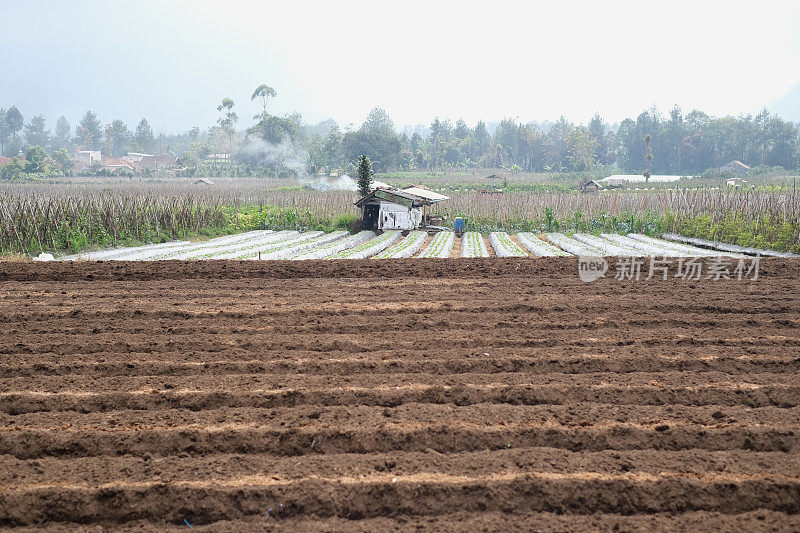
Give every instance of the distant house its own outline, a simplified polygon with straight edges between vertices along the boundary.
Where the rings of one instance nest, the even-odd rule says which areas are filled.
[[[201,178],[192,183],[195,185],[199,185],[206,186],[214,185],[214,183],[212,180],[205,178]]]
[[[731,178],[726,180],[726,186],[729,187],[740,187],[745,183],[747,183],[747,181],[742,179],[743,178]]]
[[[178,163],[178,157],[173,155],[157,155],[154,160],[156,169],[174,166]]]
[[[139,153],[128,153],[125,157],[132,165],[133,169],[138,172],[145,170],[157,170],[175,165],[178,161],[178,157],[167,155],[158,155]]]
[[[148,158],[155,157],[151,154],[140,153],[128,152],[125,158],[134,163],[138,163],[144,158]]]
[[[101,165],[101,169],[108,171],[106,172],[117,173],[134,172],[134,167],[126,158],[121,158],[103,157]]]
[[[101,164],[102,160],[101,150],[77,150],[73,158],[74,162],[73,171],[78,172],[91,167],[96,164]]]
[[[580,186],[580,192],[583,194],[597,194],[600,189],[600,185],[596,182],[594,180],[590,180]]]
[[[720,167],[719,170],[726,173],[746,174],[752,168],[737,160],[734,160]]]

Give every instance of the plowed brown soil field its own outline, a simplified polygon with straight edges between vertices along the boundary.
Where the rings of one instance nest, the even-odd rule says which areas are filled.
[[[99,531],[107,527],[145,532],[176,529],[312,531],[667,530],[800,530],[800,261],[763,259],[758,281],[667,280],[579,282],[576,259],[489,259],[300,262],[0,263],[0,527]]]

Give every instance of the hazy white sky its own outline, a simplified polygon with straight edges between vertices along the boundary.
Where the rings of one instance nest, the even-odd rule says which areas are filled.
[[[372,107],[383,106],[398,125],[428,123],[435,117],[494,120],[509,116],[522,121],[554,119],[560,115],[584,123],[596,111],[613,123],[655,104],[665,110],[675,104],[719,115],[756,111],[795,88],[800,91],[800,1],[641,1],[465,2],[406,1],[393,3],[332,1],[90,0],[0,0],[0,60],[0,108],[16,104],[27,117],[44,112],[51,127],[58,115],[65,114],[73,124],[87,108],[96,112],[104,123],[120,117],[132,126],[145,115],[157,130],[178,131],[211,125],[217,117],[216,106],[223,97],[233,97],[244,126],[260,108],[248,98],[257,84],[268,83],[279,93],[271,108],[276,114],[298,110],[311,123],[327,118],[358,126]]]

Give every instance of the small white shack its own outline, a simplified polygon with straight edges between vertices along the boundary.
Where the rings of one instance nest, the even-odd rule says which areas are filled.
[[[425,219],[425,207],[450,198],[424,188],[414,186],[402,190],[390,188],[377,188],[368,195],[360,199],[355,205],[361,209],[362,228],[377,230],[411,230],[420,228],[423,224]]]

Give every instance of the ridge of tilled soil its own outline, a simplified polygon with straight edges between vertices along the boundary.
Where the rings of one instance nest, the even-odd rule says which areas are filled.
[[[345,260],[271,261],[248,261],[222,260],[127,262],[122,261],[0,262],[0,281],[91,281],[95,280],[146,281],[157,279],[226,279],[267,278],[279,279],[306,278],[403,278],[419,276],[458,279],[462,278],[503,275],[576,276],[578,259],[574,257],[534,258],[456,258],[446,260],[413,258],[378,261],[371,259]],[[789,277],[800,269],[800,262],[793,259],[761,258],[759,272],[762,277],[775,275]],[[620,258],[608,257],[609,269],[613,273]],[[670,274],[677,273],[677,258],[670,267]],[[643,258],[643,272],[647,272],[648,258]],[[705,265],[714,260],[707,258],[697,259]],[[730,259],[730,272],[736,265],[736,259]],[[747,258],[748,265],[752,258]]]
[[[511,530],[790,530],[800,528],[800,261],[763,259],[758,281],[578,281],[576,259],[493,259],[379,261],[98,263],[0,264],[0,503],[0,526],[90,531],[105,527],[149,531],[194,528],[233,531]]]
[[[737,514],[702,511],[691,511],[679,514],[661,513],[627,515],[600,513],[584,515],[555,512],[523,512],[510,514],[492,510],[477,513],[466,511],[433,516],[419,516],[411,515],[362,519],[286,517],[272,507],[268,518],[267,509],[261,514],[238,520],[225,520],[206,525],[193,524],[193,529],[204,531],[249,532],[253,531],[329,533],[347,531],[370,533],[377,531],[405,532],[434,531],[446,533],[460,533],[467,531],[539,532],[550,531],[569,532],[592,531],[706,531],[724,533],[732,531],[792,531],[800,529],[800,515],[763,510]],[[121,531],[154,532],[188,531],[187,522],[171,525],[138,520],[116,525],[112,528]],[[108,526],[56,522],[40,528],[23,527],[16,530],[23,532],[46,530],[58,532],[65,531],[83,533],[108,531]]]

